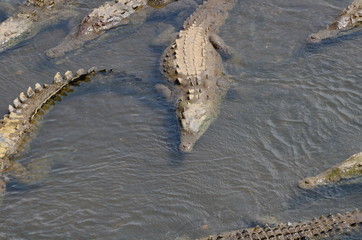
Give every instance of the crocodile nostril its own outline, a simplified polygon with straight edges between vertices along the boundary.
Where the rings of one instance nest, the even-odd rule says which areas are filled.
[[[192,150],[192,145],[190,144],[181,144],[180,146],[180,150],[183,152],[191,152]]]

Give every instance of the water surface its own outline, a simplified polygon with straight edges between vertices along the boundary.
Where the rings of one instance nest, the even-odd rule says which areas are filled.
[[[308,219],[318,215],[351,210],[362,205],[362,181],[341,186],[305,191],[297,187],[298,181],[328,168],[361,151],[362,127],[361,77],[362,69],[359,59],[362,52],[361,33],[309,47],[305,40],[310,33],[315,32],[332,20],[350,2],[346,1],[249,0],[239,1],[219,34],[234,50],[234,56],[224,64],[226,73],[235,80],[221,107],[220,116],[200,140],[190,154],[178,153],[178,130],[173,108],[154,89],[154,85],[163,81],[159,69],[159,59],[169,40],[157,38],[166,29],[180,29],[184,20],[197,6],[188,0],[180,1],[165,8],[151,11],[144,22],[137,16],[133,24],[116,29],[78,50],[58,59],[48,59],[43,53],[62,39],[81,16],[103,2],[83,0],[77,7],[81,15],[74,20],[64,21],[45,29],[35,37],[0,55],[0,111],[5,114],[8,104],[22,91],[38,82],[43,83],[50,82],[56,72],[96,66],[114,70],[112,74],[99,75],[75,88],[43,117],[37,136],[30,144],[30,149],[18,160],[25,165],[40,159],[48,159],[52,167],[46,178],[30,186],[12,181],[0,207],[0,239],[173,239],[183,235],[193,238],[245,227],[250,227],[259,222],[275,220],[284,222]],[[348,236],[342,239],[360,239],[360,236]],[[7,14],[0,12],[3,20]]]

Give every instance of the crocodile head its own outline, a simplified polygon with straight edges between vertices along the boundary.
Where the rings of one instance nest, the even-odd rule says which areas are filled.
[[[210,100],[205,102],[199,101],[193,103],[188,101],[185,105],[184,101],[181,101],[177,110],[177,114],[180,121],[181,134],[180,135],[180,144],[179,149],[183,152],[191,152],[195,143],[203,134],[207,129],[211,123],[215,118],[217,114],[217,104]]]
[[[333,30],[323,29],[318,32],[310,35],[308,39],[306,40],[310,43],[318,43],[325,39],[334,38],[332,37],[337,37],[338,35],[341,31],[339,30]]]

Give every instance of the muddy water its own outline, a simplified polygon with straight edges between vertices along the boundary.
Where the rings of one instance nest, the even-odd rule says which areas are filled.
[[[172,108],[154,89],[155,84],[162,82],[158,67],[160,56],[168,41],[158,37],[164,30],[179,29],[185,19],[196,7],[191,1],[183,0],[163,9],[151,11],[143,24],[140,17],[133,19],[134,24],[112,31],[81,49],[58,59],[49,59],[42,53],[61,40],[80,17],[46,28],[35,37],[0,55],[0,112],[5,113],[8,105],[19,93],[37,82],[50,82],[56,72],[96,66],[113,69],[113,74],[99,75],[75,88],[43,117],[37,136],[31,143],[29,150],[18,160],[25,165],[40,159],[47,159],[51,169],[46,177],[30,186],[12,181],[0,207],[0,239],[174,239],[179,236],[200,237],[213,233],[251,226],[259,222],[294,221],[332,212],[348,211],[362,205],[362,181],[334,187],[305,191],[297,188],[297,182],[307,176],[313,175],[361,151],[362,106],[360,81],[362,70],[360,62],[362,34],[356,34],[315,46],[307,46],[305,38],[332,20],[350,2],[343,0],[319,1],[305,0],[239,1],[222,29],[220,34],[234,50],[234,57],[224,64],[226,73],[233,78],[234,82],[221,108],[221,115],[201,139],[191,154],[180,154],[177,149],[178,141],[177,122]],[[84,1],[76,7],[82,15],[103,1]],[[361,239],[361,234],[343,239]],[[7,15],[0,10],[2,20]]]

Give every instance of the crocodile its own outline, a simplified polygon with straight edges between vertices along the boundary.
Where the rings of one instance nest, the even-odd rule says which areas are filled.
[[[348,31],[361,26],[362,22],[362,0],[355,0],[337,16],[335,20],[323,29],[318,32],[311,35],[308,40],[312,43],[317,43],[325,39],[336,37],[340,35],[340,33]]]
[[[318,186],[325,185],[338,182],[343,179],[347,179],[362,176],[362,152],[355,154],[350,157],[346,160],[339,164],[313,177],[309,177],[304,179],[299,182],[299,187],[306,189],[310,189]]]
[[[328,237],[339,234],[347,233],[362,226],[362,210],[355,210],[352,212],[348,212],[341,214],[330,215],[326,217],[322,216],[318,218],[314,218],[310,220],[303,221],[296,223],[279,224],[274,227],[267,226],[263,227],[257,226],[254,228],[248,228],[244,229],[221,234],[209,236],[198,240],[307,240],[328,238]]]
[[[221,55],[216,51],[219,49],[226,51],[227,49],[221,38],[216,35],[216,33],[227,17],[228,11],[235,5],[235,0],[208,0],[198,7],[194,13],[184,22],[183,29],[179,32],[177,37],[169,47],[164,51],[161,63],[161,70],[166,79],[168,86],[158,84],[157,88],[165,93],[169,99],[173,99],[176,104],[176,114],[179,121],[180,129],[180,144],[179,149],[183,152],[188,152],[192,151],[194,144],[203,134],[217,115],[219,111],[219,107],[222,97],[228,90],[230,83],[228,77],[224,75]]]
[[[42,27],[46,26],[63,18],[67,18],[73,14],[71,10],[70,6],[73,0],[27,0],[20,8],[18,12],[0,23],[0,53],[16,45],[21,42],[34,36],[40,31]]]
[[[8,179],[4,174],[9,174],[16,176],[23,176],[28,174],[27,168],[12,159],[17,156],[21,151],[30,138],[36,128],[36,123],[40,115],[43,114],[43,109],[50,100],[53,99],[67,87],[72,83],[82,80],[87,76],[96,72],[96,68],[92,68],[87,71],[80,69],[73,75],[72,71],[67,71],[63,76],[58,72],[54,77],[53,83],[49,84],[42,84],[36,83],[34,88],[30,87],[27,89],[26,93],[21,92],[19,96],[14,99],[13,103],[9,105],[8,112],[0,122],[0,192],[4,192],[7,179]]]
[[[71,30],[71,31],[57,46],[46,51],[46,55],[50,57],[60,57],[69,52],[77,49],[83,46],[85,43],[98,37],[106,31],[119,26],[127,24],[130,16],[139,10],[145,8],[146,6],[150,6],[154,8],[159,8],[165,6],[170,3],[177,0],[115,0],[111,1],[108,1],[99,7],[94,9],[85,17],[83,19],[80,24]]]

